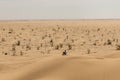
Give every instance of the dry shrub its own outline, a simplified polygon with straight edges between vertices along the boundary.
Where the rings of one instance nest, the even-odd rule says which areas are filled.
[[[43,47],[43,43],[42,44],[41,42],[40,47]]]
[[[37,46],[37,50],[40,50],[40,46]]]
[[[72,40],[71,40],[73,44],[74,42],[73,38]]]
[[[108,39],[107,41],[107,45],[111,45],[112,43],[112,41]]]
[[[26,51],[31,50],[31,49],[30,45],[26,45]]]
[[[10,34],[13,33],[13,29],[10,28],[8,33]]]
[[[23,56],[23,52],[21,50],[20,52],[20,56]]]
[[[5,38],[2,38],[1,41],[4,42],[5,42]]]
[[[12,54],[13,52],[12,56],[16,56],[16,49],[14,43],[12,46]]]
[[[63,48],[63,44],[61,42],[59,45],[60,48]]]
[[[71,50],[72,49],[72,45],[70,44],[68,44],[68,50]]]
[[[116,50],[120,50],[120,45],[116,45]]]
[[[52,31],[56,32],[57,31],[54,27],[52,30]]]
[[[8,55],[8,53],[4,53],[4,55]]]
[[[60,28],[61,27],[58,27],[58,31]],[[57,26],[59,26],[58,24]]]
[[[87,54],[90,54],[91,50],[89,48],[87,51]]]
[[[55,46],[55,50],[59,50],[59,49],[63,48],[63,44],[61,43],[60,43]]]
[[[47,54],[51,54],[50,53],[51,50],[48,50],[47,53]]]
[[[25,28],[21,28],[21,30],[25,30]]]
[[[3,31],[5,31],[5,28],[3,28]]]
[[[46,38],[43,36],[42,39],[43,40]]]
[[[94,42],[93,45],[96,46],[97,44],[98,43]]]
[[[20,41],[17,41],[16,45],[19,46],[20,46]]]
[[[60,46],[59,48],[59,45],[56,45],[55,48],[55,50],[59,50]]]
[[[98,28],[97,31],[100,31],[100,28]]]
[[[49,34],[48,37],[51,38],[51,34]]]
[[[53,40],[51,38],[50,43],[51,47],[53,47]]]
[[[35,29],[31,29],[32,33],[34,30]]]

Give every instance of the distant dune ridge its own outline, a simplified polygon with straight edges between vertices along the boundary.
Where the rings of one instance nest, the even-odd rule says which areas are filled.
[[[119,73],[120,75],[120,64],[119,66],[120,60],[120,20],[77,20],[73,21],[71,20],[65,21],[61,21],[58,20],[54,21],[2,21],[0,23],[0,76],[0,80],[120,80]],[[62,56],[63,53],[66,49],[67,54],[66,56]]]

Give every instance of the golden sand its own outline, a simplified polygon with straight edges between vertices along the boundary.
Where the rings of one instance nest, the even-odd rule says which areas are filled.
[[[120,46],[120,21],[118,20],[86,20],[82,21],[1,21],[0,24],[0,80],[120,80],[120,50],[119,52]],[[67,50],[67,56],[62,56],[63,50]]]

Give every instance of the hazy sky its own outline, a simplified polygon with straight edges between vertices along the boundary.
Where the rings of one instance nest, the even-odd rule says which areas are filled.
[[[0,0],[0,18],[1,20],[6,19],[88,19],[101,18],[99,19],[106,18],[120,18],[120,0]]]

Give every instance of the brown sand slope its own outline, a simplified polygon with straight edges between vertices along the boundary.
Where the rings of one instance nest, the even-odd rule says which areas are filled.
[[[97,57],[93,56],[88,56],[86,55],[82,56],[82,54],[79,58],[79,56],[46,56],[34,58],[26,57],[18,57],[13,59],[13,57],[9,58],[5,56],[2,56],[0,64],[0,71],[1,69],[0,76],[1,80],[119,80],[120,78],[119,73],[120,75],[120,59],[118,58],[112,58],[111,59],[109,55],[106,56],[109,56],[109,58],[103,57],[105,58],[98,59]],[[8,61],[4,62],[6,58],[10,60],[17,60],[15,61]],[[120,56],[119,53],[118,56]],[[116,53],[115,55],[117,55]]]

